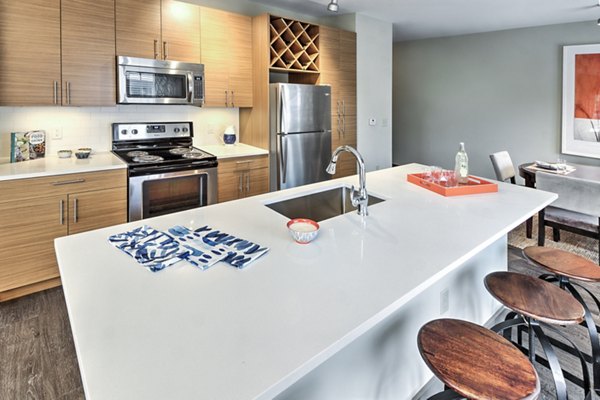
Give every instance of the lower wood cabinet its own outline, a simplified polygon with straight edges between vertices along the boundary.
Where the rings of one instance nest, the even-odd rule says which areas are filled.
[[[4,181],[0,195],[0,218],[2,225],[0,232],[0,302],[60,285],[60,279],[54,249],[54,238],[127,222],[127,184],[126,169]]]
[[[221,160],[219,160],[218,173],[218,202],[223,202],[252,196],[268,192],[269,186],[268,155],[262,156],[244,157]]]

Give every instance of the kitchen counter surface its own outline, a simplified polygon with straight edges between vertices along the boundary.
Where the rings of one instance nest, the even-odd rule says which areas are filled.
[[[15,163],[0,164],[0,181],[7,180],[21,179],[47,176],[99,171],[103,170],[127,168],[126,164],[110,152],[92,153],[88,159],[77,159],[74,154],[69,158],[59,158],[56,156],[47,156],[43,158]]]
[[[203,150],[204,150],[214,155],[219,159],[253,156],[264,155],[268,155],[268,150],[240,143],[236,143],[238,144],[228,146],[219,144],[217,145],[204,145],[196,146]]]
[[[163,231],[179,223],[192,229],[207,225],[271,248],[270,252],[242,271],[220,262],[204,272],[184,262],[157,273],[151,273],[108,243],[107,236],[139,227],[140,221],[57,239],[55,243],[64,291],[87,399],[268,399],[273,398],[411,301],[507,234],[510,230],[555,199],[554,194],[502,183],[497,193],[446,198],[407,182],[406,173],[423,171],[421,165],[413,164],[367,173],[367,190],[387,201],[371,206],[367,218],[351,213],[320,222],[319,238],[309,245],[293,243],[285,227],[288,220],[263,204],[337,186],[356,184],[356,177],[349,177],[145,220],[146,224]]]

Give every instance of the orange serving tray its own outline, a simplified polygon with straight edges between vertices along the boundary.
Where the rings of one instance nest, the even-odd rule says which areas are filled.
[[[459,184],[459,186],[451,187],[446,187],[430,181],[423,179],[424,173],[407,174],[407,180],[412,183],[424,188],[445,196],[456,196],[472,194],[488,193],[497,192],[499,188],[497,184],[478,177],[469,176],[469,180],[468,184]]]

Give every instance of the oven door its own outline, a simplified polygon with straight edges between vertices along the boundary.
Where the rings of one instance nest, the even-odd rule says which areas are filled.
[[[194,104],[194,77],[191,71],[175,69],[122,65],[118,65],[118,103],[124,104]]]
[[[129,222],[204,206],[216,203],[217,191],[217,175],[216,168],[206,168],[199,170],[190,170],[130,177],[129,182]]]

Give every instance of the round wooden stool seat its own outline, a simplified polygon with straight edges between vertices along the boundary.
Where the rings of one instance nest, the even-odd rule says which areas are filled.
[[[562,250],[538,246],[529,246],[522,251],[526,258],[555,274],[583,281],[592,282],[600,282],[600,267],[595,263],[581,256]]]
[[[440,319],[429,322],[420,329],[418,336],[418,346],[422,357],[433,373],[449,387],[459,394],[469,399],[519,399],[534,398],[540,390],[536,372],[527,357],[508,341],[501,336],[478,325],[465,321],[450,319]]]
[[[584,317],[584,308],[576,299],[560,288],[548,282],[529,276],[511,272],[495,272],[485,276],[485,286],[491,295],[504,305],[522,315],[533,319],[551,324],[570,325],[580,324]]]

